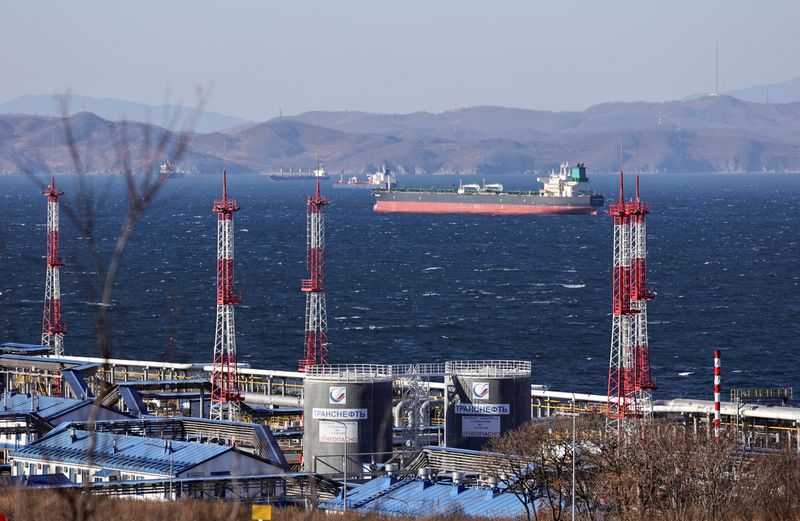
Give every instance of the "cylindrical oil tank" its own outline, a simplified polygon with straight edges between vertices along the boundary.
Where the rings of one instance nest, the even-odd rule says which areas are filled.
[[[392,449],[392,382],[390,366],[361,364],[355,365],[307,366],[304,382],[304,417],[303,460],[305,471],[324,473],[341,473],[345,460],[348,473],[359,472],[372,463],[382,463],[390,457]]]
[[[445,363],[447,403],[445,418],[445,443],[446,447],[480,450],[493,438],[530,421],[531,417],[531,363],[527,361],[493,360],[482,361],[472,360],[470,361],[453,361]]]

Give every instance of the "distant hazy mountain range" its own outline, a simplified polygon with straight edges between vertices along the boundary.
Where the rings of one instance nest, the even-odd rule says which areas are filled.
[[[225,146],[229,168],[250,171],[270,171],[314,168],[317,153],[328,172],[369,171],[384,163],[399,173],[451,172],[487,174],[551,169],[564,160],[585,162],[593,170],[609,171],[619,169],[620,144],[624,152],[624,165],[627,170],[680,172],[721,171],[800,171],[800,103],[754,103],[727,96],[705,96],[697,99],[660,103],[606,103],[578,112],[553,112],[494,107],[475,107],[434,114],[424,112],[400,115],[340,112],[307,113],[240,127],[222,132],[196,132],[179,167],[199,173],[219,172]],[[50,141],[55,134],[57,169],[73,170],[63,139],[63,126],[60,118],[24,115],[0,115],[0,171],[42,170],[50,155]],[[69,117],[88,171],[118,171],[116,148],[123,125],[85,112]],[[147,133],[159,135],[167,130],[154,125],[133,122],[123,127],[135,152]]]
[[[96,98],[78,95],[70,95],[67,113],[71,115],[80,112],[90,112],[110,121],[125,120],[182,128],[194,112],[191,104],[187,106],[169,105],[152,106],[128,101],[108,98]],[[23,95],[0,105],[0,114],[22,114],[60,117],[63,113],[59,104],[59,98],[53,95]],[[194,130],[198,132],[214,132],[250,123],[248,120],[206,110],[198,112]]]
[[[80,156],[82,170],[91,173],[121,171],[120,158],[126,143],[136,170],[145,167],[139,159],[146,154],[139,152],[147,148],[151,151],[162,137],[166,138],[166,154],[173,150],[177,140],[175,134],[158,126],[132,122],[124,123],[108,121],[88,112],[81,112],[68,118],[76,149]],[[0,114],[0,172],[49,173],[51,168],[51,156],[58,172],[76,172],[65,137],[65,125],[61,118],[12,114]],[[222,162],[216,155],[210,156],[191,148],[184,156],[183,160],[199,172],[209,172],[220,171]]]

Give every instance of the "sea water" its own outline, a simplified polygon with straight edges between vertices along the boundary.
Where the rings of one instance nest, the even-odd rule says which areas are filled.
[[[331,359],[335,363],[390,363],[460,359],[531,359],[534,382],[557,390],[600,393],[606,392],[611,318],[612,222],[608,215],[515,216],[374,214],[369,190],[334,190],[325,182],[322,191],[332,199],[326,210],[326,282]],[[641,196],[652,205],[648,223],[648,282],[658,296],[649,305],[650,354],[659,398],[686,396],[712,398],[712,350],[722,350],[723,387],[800,386],[800,263],[800,174],[642,174]],[[212,353],[215,307],[216,218],[211,203],[221,192],[220,176],[206,175],[168,180],[156,202],[139,221],[124,255],[113,293],[113,357],[209,363]],[[267,176],[239,174],[232,167],[228,190],[242,208],[235,216],[236,284],[244,296],[236,311],[238,359],[258,368],[295,369],[302,354],[304,301],[299,281],[306,276],[306,201],[314,182],[273,182]],[[6,175],[0,179],[0,341],[39,343],[45,264],[46,200],[30,177]],[[100,283],[88,249],[87,230],[80,231],[62,207],[61,250],[66,262],[61,278],[67,354],[92,356],[98,353],[91,311]],[[128,205],[122,179],[95,175],[84,179],[99,205],[91,232],[107,262]],[[65,193],[61,202],[78,216],[86,217],[75,175],[56,178]],[[407,187],[457,187],[458,176],[407,176],[399,179]],[[534,175],[504,175],[485,179],[513,189],[538,189]],[[617,175],[591,175],[593,188],[611,198],[618,197]],[[626,195],[633,195],[633,177],[627,176]]]

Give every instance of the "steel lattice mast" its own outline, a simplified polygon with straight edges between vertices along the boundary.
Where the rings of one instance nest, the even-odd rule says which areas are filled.
[[[213,368],[211,379],[211,408],[210,415],[211,419],[236,421],[239,416],[239,403],[242,399],[239,388],[235,336],[234,305],[241,303],[241,295],[234,290],[234,244],[233,213],[239,210],[237,202],[227,196],[227,173],[224,169],[222,199],[214,201],[213,210],[218,215],[217,228],[217,261],[216,294],[217,305]]]
[[[634,349],[635,322],[633,316],[639,312],[631,307],[632,281],[631,258],[631,217],[628,213],[628,207],[624,199],[623,172],[620,170],[620,194],[618,202],[610,204],[609,213],[613,218],[614,230],[613,244],[612,293],[612,330],[608,382],[608,392],[607,413],[610,421],[618,432],[622,433],[625,419],[641,416],[636,397],[636,369]]]
[[[41,344],[49,347],[54,355],[58,356],[63,355],[66,327],[62,320],[61,311],[60,270],[65,264],[59,253],[59,197],[64,193],[56,187],[53,174],[50,185],[42,193],[48,199],[47,222],[47,239],[46,278],[44,304]]]
[[[637,311],[634,320],[634,354],[636,370],[635,379],[633,383],[636,396],[637,408],[645,418],[652,418],[652,391],[656,389],[656,383],[651,374],[647,321],[647,303],[655,297],[654,293],[648,288],[647,281],[646,259],[647,255],[646,234],[646,217],[649,212],[649,204],[641,200],[639,194],[639,179],[637,175],[635,197],[627,206],[627,212],[630,216],[631,236],[631,264],[632,272],[631,307]]]
[[[329,204],[329,199],[320,195],[320,183],[317,179],[315,195],[308,198],[307,205],[307,268],[309,272],[309,278],[301,280],[301,291],[306,294],[305,322],[304,357],[299,362],[299,370],[304,371],[305,367],[311,365],[325,365],[329,362],[326,306],[324,284],[325,280],[324,271],[324,252],[325,248],[324,227],[324,207]]]
[[[721,369],[720,358],[721,354],[719,350],[715,350],[714,353],[714,419],[714,437],[715,443],[719,443],[721,416],[720,406],[721,386]]]

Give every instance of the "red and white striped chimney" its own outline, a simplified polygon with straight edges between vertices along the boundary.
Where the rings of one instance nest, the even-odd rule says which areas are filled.
[[[720,351],[715,349],[714,354],[714,409],[715,413],[714,422],[714,435],[715,443],[719,443],[720,421],[721,417],[720,406],[720,395],[721,391],[720,378],[721,371],[720,360]]]

